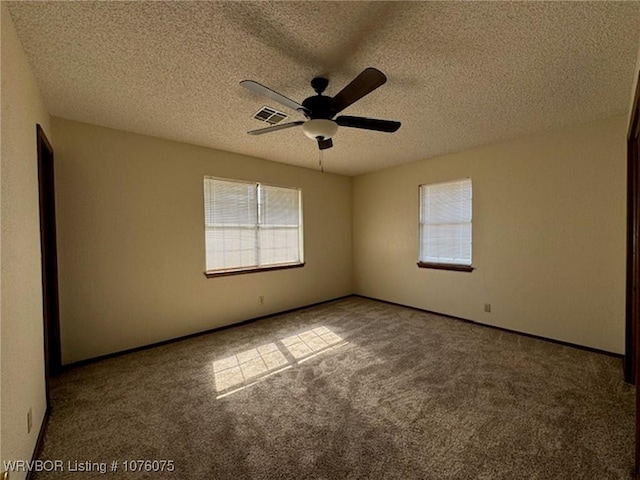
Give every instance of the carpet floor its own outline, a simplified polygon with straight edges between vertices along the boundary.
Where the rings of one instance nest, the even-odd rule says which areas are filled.
[[[631,478],[634,455],[634,389],[623,383],[621,359],[358,297],[348,298],[68,370],[52,382],[52,410],[39,459],[63,461],[62,471],[36,473],[36,480],[108,478],[139,479],[479,479],[599,480]]]

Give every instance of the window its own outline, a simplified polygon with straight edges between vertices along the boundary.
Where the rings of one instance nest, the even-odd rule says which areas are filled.
[[[204,196],[206,255],[206,276],[215,276],[243,272],[299,266],[303,266],[301,189],[271,186],[253,182],[248,182],[205,177],[204,182]]]
[[[435,268],[466,271],[472,271],[472,186],[470,178],[458,181],[420,186],[420,246],[418,267]]]

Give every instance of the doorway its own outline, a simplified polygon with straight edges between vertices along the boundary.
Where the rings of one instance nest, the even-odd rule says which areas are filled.
[[[36,125],[36,132],[38,167],[40,229],[42,266],[43,311],[44,345],[44,360],[47,403],[50,407],[49,390],[50,378],[59,374],[62,369],[59,318],[58,278],[55,203],[54,168],[54,156],[52,147],[40,125]]]

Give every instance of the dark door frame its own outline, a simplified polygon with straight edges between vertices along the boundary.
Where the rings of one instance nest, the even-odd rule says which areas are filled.
[[[626,278],[626,307],[625,340],[624,375],[626,383],[636,384],[636,347],[637,329],[639,317],[640,297],[640,213],[639,180],[640,170],[638,162],[637,149],[634,145],[634,130],[637,134],[638,122],[638,103],[640,99],[640,78],[636,89],[627,139],[627,255]]]
[[[58,279],[55,206],[54,164],[54,151],[39,123],[36,127],[40,220],[40,235],[42,262],[44,356],[46,397],[48,406],[50,406],[49,387],[51,377],[60,373],[62,368],[59,317]]]
[[[627,138],[627,251],[625,345],[624,370],[625,381],[636,385],[635,458],[635,478],[640,480],[640,387],[640,328],[640,167],[639,160],[640,138],[640,73],[633,102],[629,128]]]

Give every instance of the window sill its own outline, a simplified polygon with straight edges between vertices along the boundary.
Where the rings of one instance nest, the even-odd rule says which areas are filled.
[[[208,278],[228,276],[252,273],[287,269],[304,267],[305,263],[296,263],[298,264],[293,264],[275,265],[251,268],[245,268],[236,270],[216,271],[209,271],[203,273]]]
[[[441,263],[419,262],[416,265],[420,268],[424,268],[446,270],[455,271],[470,272],[474,270],[473,266],[467,265],[449,264]]]

